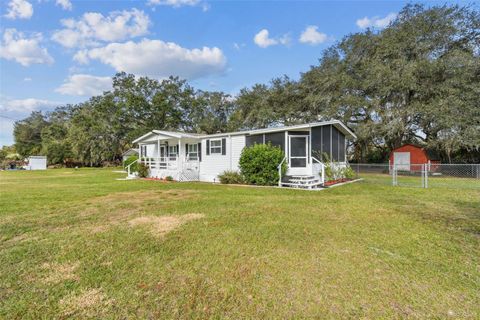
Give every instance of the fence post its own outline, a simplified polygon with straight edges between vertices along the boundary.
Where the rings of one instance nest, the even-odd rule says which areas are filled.
[[[428,184],[429,176],[430,167],[429,165],[429,170],[426,171],[426,179],[425,177],[426,181],[426,188],[428,188]]]
[[[397,178],[397,174],[396,165],[395,162],[392,166],[393,170],[392,171],[392,182],[393,186],[397,186],[398,185]]]
[[[425,164],[422,164],[421,167],[421,187],[424,188],[425,188]]]

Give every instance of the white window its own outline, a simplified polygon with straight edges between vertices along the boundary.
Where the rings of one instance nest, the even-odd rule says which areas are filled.
[[[178,153],[177,145],[175,145],[167,147],[170,149],[168,149],[169,153],[169,156],[176,156]]]
[[[140,148],[140,156],[142,157],[146,157],[147,155],[147,146],[145,145],[141,145]]]
[[[222,140],[220,139],[216,139],[214,140],[210,140],[210,154],[221,154],[222,152]]]
[[[187,148],[188,158],[190,160],[198,160],[198,144],[188,144],[188,150]]]

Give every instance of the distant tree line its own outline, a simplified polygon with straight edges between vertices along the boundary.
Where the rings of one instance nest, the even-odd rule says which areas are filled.
[[[161,81],[119,72],[113,79],[113,89],[80,104],[63,106],[47,113],[35,112],[14,125],[15,150],[22,156],[42,154],[47,156],[51,164],[62,163],[69,159],[85,165],[97,166],[106,161],[118,161],[122,152],[131,147],[131,141],[153,129],[176,130],[200,133],[212,133],[318,121],[335,118],[344,122],[356,132],[358,139],[351,144],[351,161],[385,162],[390,150],[405,143],[416,143],[437,151],[446,162],[480,162],[480,12],[471,6],[446,5],[427,8],[421,5],[412,4],[404,7],[393,22],[381,31],[372,30],[348,35],[322,53],[318,65],[313,66],[296,81],[285,76],[274,79],[269,84],[258,84],[241,90],[236,98],[224,93],[195,90],[186,81],[173,77]]]

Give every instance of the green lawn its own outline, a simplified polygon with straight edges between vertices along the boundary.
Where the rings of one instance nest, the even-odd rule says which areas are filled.
[[[268,188],[237,187],[199,183],[165,183],[153,181],[118,181],[114,179],[125,176],[108,169],[64,170],[40,172],[0,172],[0,319],[76,318],[258,318],[480,318],[480,190],[430,189],[393,187],[369,180],[317,192]]]

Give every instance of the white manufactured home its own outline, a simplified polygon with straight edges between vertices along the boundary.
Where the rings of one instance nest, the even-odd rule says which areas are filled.
[[[321,122],[263,129],[206,135],[158,130],[154,130],[133,141],[138,147],[139,157],[139,162],[146,164],[149,168],[150,177],[163,178],[169,176],[178,181],[198,181],[215,182],[219,180],[218,176],[225,171],[239,171],[239,161],[243,148],[258,143],[270,143],[281,148],[284,152],[285,156],[284,160],[288,166],[287,176],[294,181],[308,181],[323,185],[323,163],[315,155],[325,153],[334,161],[341,164],[346,162],[347,139],[356,139],[355,134],[345,125],[341,121],[334,120]],[[289,181],[282,183],[288,185]]]

